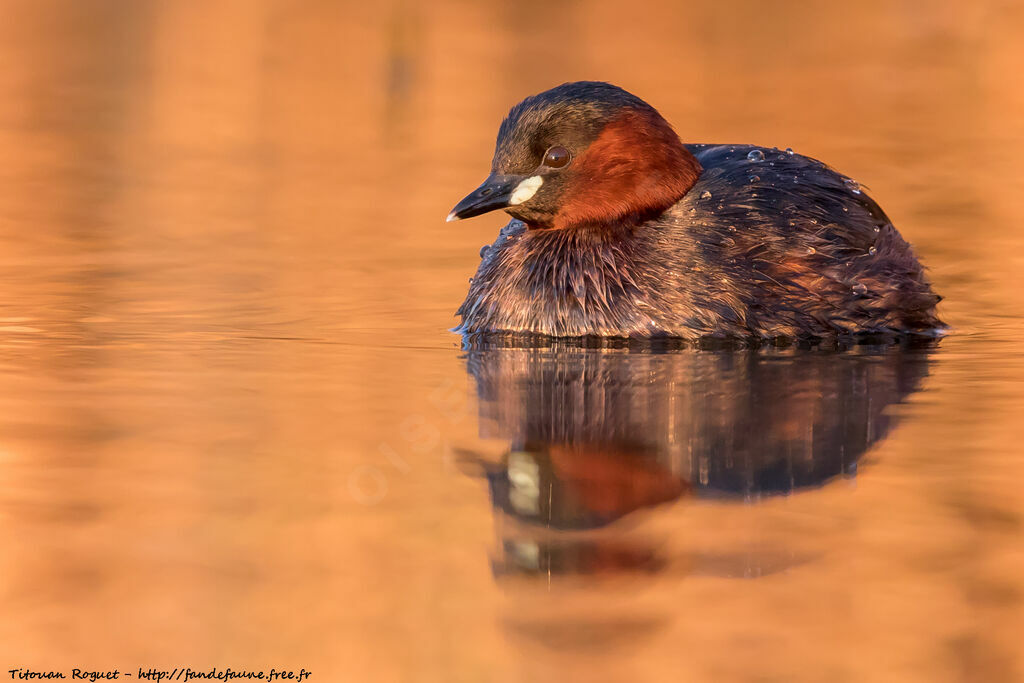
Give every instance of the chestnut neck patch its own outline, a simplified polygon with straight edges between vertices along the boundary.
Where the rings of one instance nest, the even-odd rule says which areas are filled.
[[[572,180],[566,187],[552,225],[556,229],[591,224],[606,224],[638,222],[661,213],[677,202],[696,182],[702,170],[698,161],[682,144],[670,125],[653,110],[626,108],[605,125],[597,137],[575,161]]]

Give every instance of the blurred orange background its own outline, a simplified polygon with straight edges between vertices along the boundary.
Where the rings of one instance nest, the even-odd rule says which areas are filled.
[[[305,668],[321,681],[727,680],[762,681],[1011,681],[1024,675],[1019,639],[1024,620],[1023,472],[1024,94],[1024,5],[1018,2],[604,2],[438,2],[4,0],[0,44],[0,668]],[[529,94],[576,79],[610,80],[657,106],[686,142],[731,142],[786,147],[823,160],[865,184],[927,264],[954,333],[942,342],[922,389],[897,409],[902,426],[872,452],[856,480],[754,505],[686,504],[636,518],[640,533],[662,538],[674,558],[712,547],[726,554],[769,548],[812,560],[750,582],[676,568],[652,578],[500,584],[488,564],[494,525],[485,487],[453,461],[456,448],[502,450],[478,433],[476,396],[451,327],[482,244],[492,242],[503,216],[446,224],[443,217],[487,172],[498,124],[510,106]]]

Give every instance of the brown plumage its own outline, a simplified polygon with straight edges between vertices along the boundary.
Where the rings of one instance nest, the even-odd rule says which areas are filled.
[[[449,218],[462,218],[502,207],[515,218],[486,251],[459,312],[463,333],[513,332],[554,336],[655,337],[819,338],[869,333],[932,334],[944,327],[934,311],[937,300],[915,255],[879,206],[850,179],[815,160],[790,152],[743,145],[684,145],[654,108],[613,85],[586,82],[563,85],[522,101],[502,123],[490,179],[458,205]],[[534,194],[518,192],[528,178]]]

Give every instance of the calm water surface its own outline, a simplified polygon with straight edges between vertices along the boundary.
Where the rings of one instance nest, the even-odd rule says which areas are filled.
[[[0,669],[274,667],[313,670],[313,681],[1011,681],[1024,679],[1019,637],[1024,623],[1024,341],[1024,90],[1024,7],[1014,2],[941,3],[653,2],[625,21],[617,2],[324,2],[18,2],[4,2],[0,52]],[[609,79],[650,100],[688,140],[788,147],[827,161],[865,184],[927,263],[953,333],[931,349],[863,347],[844,352],[466,348],[448,330],[484,245],[504,222],[498,215],[447,225],[443,216],[486,173],[498,122],[511,103],[556,83],[581,78]]]

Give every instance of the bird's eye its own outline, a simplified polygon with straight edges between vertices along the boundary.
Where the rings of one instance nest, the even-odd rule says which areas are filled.
[[[543,159],[543,165],[552,168],[561,168],[565,166],[569,163],[571,156],[569,150],[562,146],[555,145],[549,148],[546,152]]]

